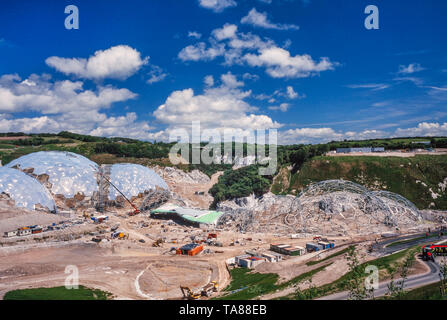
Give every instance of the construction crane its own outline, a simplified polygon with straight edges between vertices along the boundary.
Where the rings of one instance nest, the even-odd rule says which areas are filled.
[[[95,168],[94,168],[102,178],[106,180],[109,184],[110,185],[121,194],[124,198],[131,206],[131,207],[135,210],[128,213],[129,216],[133,216],[139,214],[140,212],[140,210],[125,196],[123,192],[122,192],[107,178],[98,170]]]

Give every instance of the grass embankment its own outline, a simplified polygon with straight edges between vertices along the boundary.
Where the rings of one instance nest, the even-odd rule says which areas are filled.
[[[437,282],[405,292],[402,296],[394,298],[385,298],[388,300],[447,300],[447,297],[441,295],[440,286],[440,282]]]
[[[406,244],[414,242],[425,239],[428,241],[430,239],[434,238],[438,238],[438,234],[433,234],[428,237],[424,236],[414,238],[410,239],[393,242],[385,246],[388,247],[392,247],[394,246]]]
[[[303,292],[299,296],[295,293],[279,298],[281,300],[290,300],[301,299],[302,296],[305,296],[309,299],[314,299],[335,293],[347,290],[349,282],[352,277],[352,272],[349,272],[338,279],[331,283],[318,287],[301,291]],[[410,253],[415,254],[420,248],[418,245],[399,252],[363,263],[360,267],[363,271],[368,265],[374,265],[378,268],[380,273],[382,274],[381,279],[384,279],[396,265]],[[364,273],[366,278],[367,273]]]
[[[78,289],[73,289],[69,290],[64,287],[42,288],[27,289],[10,291],[6,293],[3,299],[6,300],[106,300],[111,298],[112,294],[108,292],[100,291],[102,290],[88,288],[80,285]]]
[[[230,285],[223,290],[230,294],[215,298],[218,300],[246,300],[253,299],[259,296],[274,292],[278,290],[282,290],[288,287],[301,282],[311,277],[317,273],[325,269],[330,263],[302,274],[288,281],[277,284],[279,278],[278,274],[270,273],[266,274],[256,273],[250,273],[251,270],[246,268],[236,268],[231,270],[230,272],[232,279]]]
[[[346,253],[349,249],[349,247],[346,248],[335,253],[324,258],[320,260],[316,260],[307,262],[306,265],[309,266],[315,265],[333,258]]]
[[[447,210],[447,193],[442,191],[441,184],[447,176],[447,155],[418,155],[410,158],[367,156],[348,156],[334,157],[326,156],[316,157],[309,161],[305,162],[299,172],[291,175],[287,193],[297,194],[311,183],[332,179],[342,179],[355,182],[374,190],[385,190],[397,193],[410,200],[420,209],[427,208],[434,202],[436,209]],[[276,179],[278,185],[272,186],[271,191],[282,192],[283,179]],[[431,190],[438,195],[435,200],[432,195]]]

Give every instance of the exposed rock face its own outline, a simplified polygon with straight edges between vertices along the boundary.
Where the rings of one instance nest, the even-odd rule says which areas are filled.
[[[163,168],[156,168],[155,170],[163,179],[168,180],[173,180],[177,182],[186,183],[207,183],[211,180],[207,175],[198,170],[194,170],[190,172],[185,172],[179,169],[174,168],[170,167]]]

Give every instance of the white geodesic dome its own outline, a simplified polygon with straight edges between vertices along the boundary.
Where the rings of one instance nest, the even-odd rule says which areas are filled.
[[[71,152],[49,151],[41,151],[23,156],[8,163],[7,166],[11,168],[17,166],[21,169],[34,168],[32,173],[36,175],[47,174],[51,185],[51,192],[54,194],[62,194],[67,198],[71,198],[75,195],[80,192],[87,196],[92,196],[94,192],[98,190],[96,172],[98,167],[96,163],[83,156]]]
[[[22,207],[31,210],[36,209],[36,205],[38,204],[49,209],[50,211],[54,211],[56,207],[54,200],[48,190],[37,180],[18,170],[5,167],[0,167],[0,192],[3,193],[8,194],[10,198],[14,200],[17,207]]]
[[[115,164],[111,166],[110,176],[110,180],[126,197],[130,198],[146,191],[154,190],[158,187],[167,190],[169,189],[165,181],[153,170],[141,165],[135,164]],[[119,193],[115,188],[109,186],[109,199],[115,200]]]

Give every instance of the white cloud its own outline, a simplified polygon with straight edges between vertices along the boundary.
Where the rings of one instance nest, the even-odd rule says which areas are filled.
[[[6,75],[1,77],[0,84],[0,112],[14,113],[25,111],[36,111],[45,114],[54,114],[64,112],[96,110],[103,108],[107,108],[112,104],[116,102],[124,101],[135,98],[137,95],[127,89],[117,89],[110,86],[100,86],[96,92],[83,89],[83,82],[66,80],[61,81],[51,82],[48,75],[39,76],[33,75],[23,81],[16,75]]]
[[[249,73],[244,73],[242,77],[243,77],[243,79],[256,81],[259,80],[260,77],[258,75]]]
[[[399,69],[398,73],[405,74],[410,74],[424,70],[426,70],[418,63],[412,63],[407,66],[403,65],[399,65]]]
[[[140,52],[126,45],[118,45],[105,50],[99,50],[87,59],[83,58],[64,58],[53,56],[46,59],[46,64],[67,75],[75,75],[76,77],[90,79],[103,79],[107,78],[120,79],[126,79],[135,73],[144,65],[148,63],[148,57],[142,59]]]
[[[151,84],[162,81],[166,78],[168,74],[163,71],[163,69],[158,66],[152,64],[150,72],[147,74],[151,77],[146,81],[148,84]]]
[[[290,99],[295,99],[299,97],[298,93],[293,90],[295,89],[291,86],[287,86],[287,95],[289,98]]]
[[[200,121],[201,127],[220,130],[225,129],[240,130],[274,128],[279,128],[281,125],[265,115],[258,115],[253,113],[258,110],[243,100],[251,95],[251,91],[242,91],[243,82],[239,81],[233,74],[228,73],[221,76],[221,85],[216,87],[209,87],[205,89],[203,94],[195,94],[193,89],[185,89],[172,92],[166,100],[164,104],[158,107],[153,113],[156,119],[160,122],[168,125],[168,131],[180,128],[189,128],[192,121]]]
[[[357,89],[370,89],[374,91],[378,90],[382,90],[388,88],[389,86],[388,84],[378,83],[371,83],[369,84],[357,84],[347,85],[348,88]]]
[[[419,123],[417,127],[403,129],[399,128],[395,131],[394,135],[402,137],[409,136],[447,136],[447,122],[442,124],[438,123],[423,122]]]
[[[343,131],[336,132],[333,128],[326,127],[322,128],[302,128],[290,129],[279,133],[279,140],[281,144],[307,144],[326,143],[332,141],[340,141],[346,139],[360,140],[365,139],[371,139],[389,137],[390,133],[378,130],[365,130],[357,132],[352,131],[342,132]]]
[[[183,61],[192,61],[209,60],[213,60],[218,56],[223,55],[224,51],[224,46],[218,46],[207,48],[205,42],[200,42],[195,45],[191,45],[184,48],[179,52],[178,57]]]
[[[335,132],[332,128],[297,128],[295,129],[290,129],[280,133],[279,136],[279,140],[281,144],[306,144],[313,143],[328,142],[332,140],[339,140],[343,139],[343,134]]]
[[[232,0],[199,0],[199,5],[205,8],[210,9],[213,11],[218,13],[221,12],[227,8],[237,6],[237,5],[236,1]]]
[[[227,39],[231,39],[236,37],[237,27],[236,25],[227,23],[221,28],[214,29],[212,32],[212,35],[219,41]]]
[[[243,65],[247,64],[254,67],[265,67],[267,74],[275,78],[300,78],[318,74],[322,71],[331,70],[335,68],[339,63],[329,61],[329,58],[323,57],[318,61],[314,61],[311,56],[306,54],[293,56],[286,49],[278,47],[272,39],[263,39],[258,36],[251,33],[244,33],[238,32],[236,24],[225,24],[222,28],[218,28],[212,31],[212,36],[209,40],[209,47],[205,42],[201,42],[185,47],[179,52],[178,57],[183,61],[210,61],[223,56],[225,65]]]
[[[244,59],[249,65],[259,67],[263,66],[266,67],[266,72],[271,76],[275,78],[301,78],[310,76],[326,70],[333,70],[335,65],[327,58],[321,58],[319,62],[314,61],[311,56],[306,54],[302,55],[291,56],[289,51],[278,47],[271,47],[269,48],[259,50],[259,54],[245,54]]]
[[[211,75],[207,75],[206,77],[205,75],[204,82],[207,87],[211,87],[214,86],[214,77]]]
[[[278,106],[270,106],[269,109],[272,110],[278,110],[282,112],[287,112],[290,106],[290,104],[288,103],[282,103]]]
[[[269,29],[284,30],[298,30],[299,26],[292,24],[282,24],[272,23],[267,17],[267,13],[263,12],[263,13],[259,12],[254,8],[249,11],[248,15],[244,17],[241,19],[241,23],[245,24],[249,24],[253,26],[258,27]]]
[[[32,75],[23,81],[18,75],[2,75],[0,79],[0,112],[4,112],[0,116],[0,131],[7,132],[11,131],[32,132],[49,132],[54,133],[66,130],[78,133],[109,136],[124,136],[145,139],[151,139],[150,129],[152,129],[145,121],[137,121],[137,114],[130,112],[124,116],[110,117],[101,111],[110,107],[113,103],[122,102],[136,98],[136,94],[126,89],[117,89],[110,86],[105,87],[99,86],[95,91],[83,89],[83,84],[80,80],[75,82],[67,80],[52,82],[50,75]],[[33,111],[41,114],[38,116],[32,117],[12,118],[11,114],[26,111]]]
[[[195,31],[189,31],[188,33],[188,37],[191,37],[196,39],[200,39],[202,36],[203,35]]]

